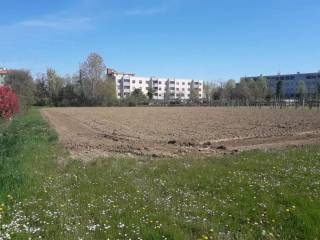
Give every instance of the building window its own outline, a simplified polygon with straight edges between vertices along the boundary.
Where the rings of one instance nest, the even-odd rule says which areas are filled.
[[[118,80],[118,83],[121,83],[121,80]]]
[[[142,84],[142,80],[139,80],[139,84]]]
[[[146,84],[150,84],[150,81],[146,81]]]
[[[169,89],[174,91],[176,89],[173,87],[169,87],[171,88]]]
[[[132,83],[135,84],[135,80],[132,80]]]
[[[154,93],[154,96],[158,96],[158,93]]]
[[[190,91],[190,88],[188,88],[188,91]]]
[[[130,89],[130,86],[124,86],[124,89]]]
[[[159,80],[158,84],[162,84],[161,80],[160,82]]]
[[[170,81],[170,84],[174,84],[175,82],[174,81]]]
[[[129,79],[125,79],[124,82],[130,83],[130,80]]]
[[[185,88],[182,88],[182,91],[185,91]]]
[[[157,89],[161,91],[163,89],[160,87]]]
[[[185,85],[185,82],[182,82],[182,85]]]
[[[176,88],[176,91],[179,91],[179,88]]]
[[[189,85],[191,85],[190,81],[188,84]]]
[[[176,85],[179,85],[179,82],[177,82]]]
[[[159,94],[160,97],[163,95]]]

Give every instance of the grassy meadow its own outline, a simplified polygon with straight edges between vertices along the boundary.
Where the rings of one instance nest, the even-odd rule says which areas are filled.
[[[69,159],[68,153],[58,143],[58,136],[41,117],[38,109],[32,109],[29,113],[14,120],[10,126],[0,129],[0,239],[204,239],[320,239],[320,146],[311,146],[271,152],[252,151],[230,156],[193,159],[99,159],[87,163]]]

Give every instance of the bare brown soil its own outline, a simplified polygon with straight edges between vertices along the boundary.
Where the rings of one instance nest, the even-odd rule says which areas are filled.
[[[88,159],[100,156],[107,156],[140,155],[157,157],[161,156],[194,155],[206,155],[232,153],[249,149],[264,149],[284,147],[292,145],[316,144],[320,143],[320,111],[316,111],[288,109],[284,110],[264,108],[221,108],[187,107],[161,108],[143,107],[139,108],[49,108],[41,110],[43,115],[57,131],[60,137],[60,141],[69,149],[73,156]]]

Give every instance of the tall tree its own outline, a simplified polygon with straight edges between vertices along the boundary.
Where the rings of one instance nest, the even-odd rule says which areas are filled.
[[[155,91],[152,87],[153,86],[149,86],[148,89],[147,95],[149,99],[150,102],[153,98]]]
[[[267,79],[265,78],[260,78],[256,80],[256,99],[263,100],[267,97],[268,93]]]
[[[283,92],[282,88],[283,86],[283,82],[282,81],[278,81],[276,87],[276,96],[278,99],[283,97]]]
[[[97,96],[97,85],[99,81],[105,80],[105,73],[106,67],[103,59],[99,54],[95,53],[91,53],[87,58],[85,62],[81,65],[81,78],[83,82],[84,92],[87,98],[96,98]]]
[[[34,101],[34,93],[33,89],[34,89],[33,79],[29,71],[23,70],[13,70],[6,76],[5,80],[5,84],[11,86],[11,87],[15,92],[19,98],[20,100],[20,111],[26,111],[33,105]]]
[[[97,102],[99,105],[110,106],[114,104],[117,100],[116,91],[116,85],[115,81],[110,79],[111,80],[102,81],[98,81],[97,86],[96,94]]]
[[[54,69],[50,68],[48,68],[47,71],[47,76],[48,88],[51,104],[55,106],[58,106],[60,101],[61,101],[60,96],[60,92],[64,85],[64,83],[63,78],[58,75]]]
[[[48,85],[46,79],[46,77],[43,73],[42,75],[37,77],[34,84],[35,85],[34,89],[35,105],[40,106],[44,106],[48,104],[49,102],[49,96]]]
[[[223,97],[227,100],[229,101],[230,100],[234,98],[236,85],[236,81],[232,79],[231,79],[227,81],[224,85]]]
[[[305,82],[301,80],[300,80],[298,84],[297,93],[298,96],[300,100],[304,99],[306,93],[306,89]]]
[[[210,83],[204,82],[203,87],[204,98],[210,103],[211,99],[211,95],[210,93],[212,86]]]
[[[190,101],[193,103],[198,103],[199,101],[199,88],[195,86],[194,80],[193,82],[192,80],[190,87]]]

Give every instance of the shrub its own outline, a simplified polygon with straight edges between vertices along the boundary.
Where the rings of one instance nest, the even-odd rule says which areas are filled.
[[[12,117],[13,115],[19,111],[19,100],[16,94],[10,87],[6,86],[0,86],[0,118],[4,119],[8,119]]]

